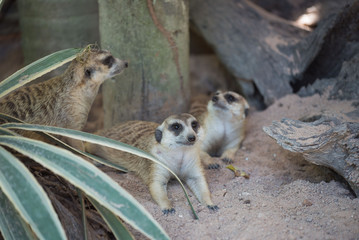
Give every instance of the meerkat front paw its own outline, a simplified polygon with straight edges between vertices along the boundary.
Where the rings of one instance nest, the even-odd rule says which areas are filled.
[[[220,164],[216,163],[211,163],[213,164],[209,164],[207,167],[207,169],[219,169],[220,168]]]
[[[221,157],[222,161],[227,164],[229,164],[233,163],[233,159],[235,158],[235,154],[238,148],[236,147],[228,149],[221,155]]]
[[[214,212],[218,211],[219,209],[220,208],[216,205],[207,205],[208,209],[209,209]]]
[[[229,158],[225,157],[221,159],[224,163],[229,164],[233,163],[233,160]]]
[[[169,209],[163,209],[162,211],[164,215],[174,214],[175,213],[175,209],[173,208]]]
[[[205,168],[210,169],[218,169],[220,168],[220,164],[218,164],[216,160],[218,159],[216,158],[214,158],[210,156],[210,155],[203,151],[201,153],[201,160],[202,162],[205,167]]]

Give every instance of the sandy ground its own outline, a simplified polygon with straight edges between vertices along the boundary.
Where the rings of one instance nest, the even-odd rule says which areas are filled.
[[[261,112],[251,112],[248,119],[247,134],[242,146],[237,153],[234,165],[250,174],[250,178],[237,177],[222,163],[221,170],[205,170],[214,203],[220,207],[219,212],[210,212],[205,206],[201,206],[190,192],[190,198],[199,217],[199,221],[194,219],[179,184],[174,181],[170,182],[168,190],[169,197],[173,202],[176,214],[165,216],[152,199],[146,186],[133,174],[122,174],[112,171],[107,171],[119,184],[130,192],[154,217],[162,226],[172,239],[359,239],[359,201],[350,191],[344,181],[329,169],[308,163],[300,154],[295,154],[283,149],[272,139],[263,132],[262,127],[270,125],[273,120],[279,120],[284,117],[298,119],[325,112],[329,109],[331,113],[342,114],[353,111],[354,107],[348,102],[328,101],[318,95],[306,98],[301,98],[295,95],[289,95],[278,101],[266,110]],[[141,234],[135,233],[136,238],[145,239]]]

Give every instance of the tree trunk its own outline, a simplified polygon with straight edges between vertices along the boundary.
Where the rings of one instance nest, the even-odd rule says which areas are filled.
[[[155,1],[151,0],[142,1],[116,0],[113,1],[99,1],[100,27],[101,44],[102,48],[108,49],[116,56],[129,61],[129,68],[114,81],[107,81],[103,87],[104,95],[105,127],[109,127],[118,122],[135,119],[142,120],[161,121],[170,114],[186,111],[189,95],[189,72],[188,68],[189,56],[188,0],[172,1],[159,0]]]
[[[18,5],[23,49],[25,64],[30,63],[46,55],[62,49],[77,47],[83,47],[88,44],[97,42],[99,38],[98,27],[98,5],[96,0],[78,0],[74,1],[70,0],[17,0]]]

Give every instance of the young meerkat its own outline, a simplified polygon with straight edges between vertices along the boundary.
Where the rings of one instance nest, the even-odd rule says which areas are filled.
[[[201,159],[207,168],[219,168],[219,164],[211,157],[220,157],[223,161],[228,163],[233,160],[234,156],[245,136],[245,123],[249,108],[247,101],[240,95],[231,91],[222,92],[218,90],[206,104],[203,100],[195,102],[191,105],[190,113],[197,118],[205,133],[201,146]]]
[[[174,172],[179,178],[185,182],[201,203],[206,205],[210,210],[216,210],[219,208],[212,203],[210,194],[199,155],[200,151],[199,140],[202,134],[202,130],[197,121],[191,114],[181,114],[179,115],[173,115],[164,120],[162,124],[158,124],[153,122],[137,121],[130,121],[99,132],[97,134],[126,143],[150,153]],[[128,153],[94,144],[85,143],[86,151],[109,160],[122,166],[133,172],[142,179],[149,188],[152,197],[160,207],[164,214],[174,213],[175,211],[167,195],[167,183],[173,177],[171,173],[163,167],[149,160]]]
[[[68,128],[78,130],[82,130],[86,122],[92,104],[98,92],[100,86],[104,81],[121,73],[124,69],[128,67],[128,63],[112,56],[110,52],[90,46],[84,49],[71,63],[63,74],[52,78],[43,82],[18,89],[14,91],[0,100],[0,112],[7,114],[20,119],[28,123],[40,124]],[[31,136],[38,139],[42,139],[38,135],[26,133]]]

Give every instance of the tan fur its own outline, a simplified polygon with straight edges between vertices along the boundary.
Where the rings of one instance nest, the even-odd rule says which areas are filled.
[[[190,113],[197,118],[204,130],[205,135],[201,147],[202,150],[201,155],[202,162],[209,168],[218,168],[219,164],[211,157],[219,157],[223,160],[228,162],[232,161],[236,152],[245,136],[245,120],[246,118],[245,113],[249,108],[247,101],[241,96],[235,92],[227,91],[228,92],[217,91],[209,101],[205,104],[203,100],[199,101],[194,101],[191,105]],[[227,100],[229,96],[233,97],[234,101]]]
[[[211,210],[216,210],[217,206],[213,205],[207,183],[204,174],[199,155],[199,143],[202,132],[200,127],[196,128],[191,125],[198,121],[189,114],[182,114],[169,116],[161,125],[152,122],[136,121],[130,121],[113,127],[107,130],[98,132],[98,134],[126,143],[150,153],[167,166],[178,175],[180,179],[185,181],[189,187],[202,204],[207,205]],[[167,183],[172,176],[170,172],[158,164],[146,159],[127,153],[93,144],[85,143],[86,151],[114,162],[126,168],[142,178],[144,182],[148,187],[153,198],[158,204],[165,214],[174,212],[172,205],[167,196]],[[174,124],[180,124],[183,128],[177,135],[173,128]]]
[[[20,119],[28,123],[48,125],[69,128],[79,130],[83,129],[86,122],[90,108],[98,92],[100,86],[105,80],[114,76],[122,72],[127,66],[127,62],[112,57],[110,52],[88,47],[73,60],[65,72],[61,75],[46,81],[16,90],[0,100],[0,112],[7,114]],[[112,66],[103,60],[107,59],[111,59]]]

